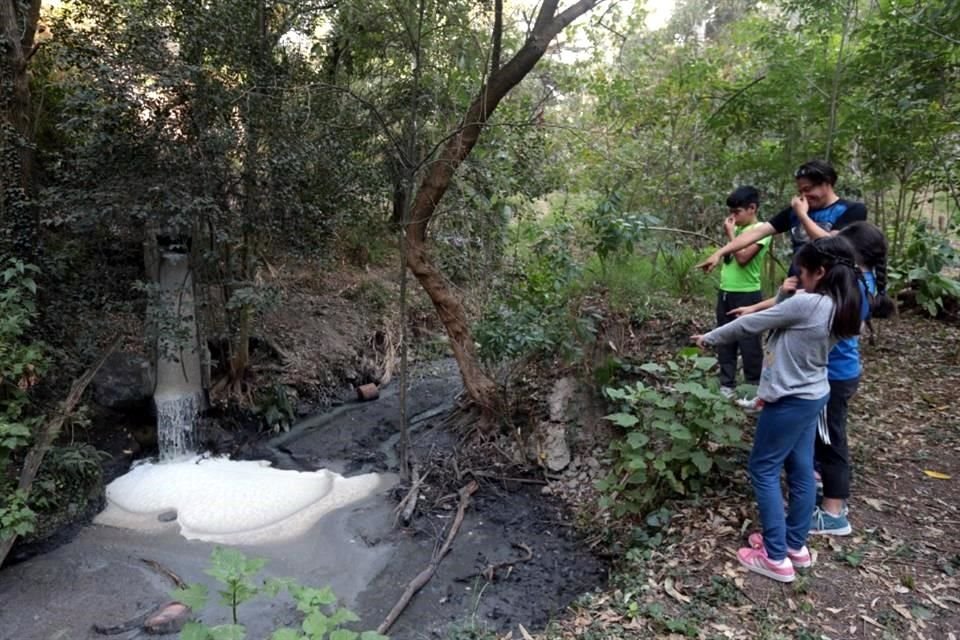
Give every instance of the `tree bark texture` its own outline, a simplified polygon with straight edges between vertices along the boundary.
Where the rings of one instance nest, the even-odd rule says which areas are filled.
[[[445,327],[469,397],[487,413],[492,414],[498,410],[499,396],[496,384],[485,372],[480,364],[463,305],[429,255],[426,242],[428,226],[436,209],[458,168],[470,154],[489,118],[503,98],[530,72],[545,53],[550,42],[575,19],[594,8],[601,0],[581,0],[557,14],[558,0],[544,0],[532,29],[520,49],[502,66],[493,71],[474,99],[456,132],[448,140],[420,182],[407,224],[405,237],[408,266],[430,297]]]
[[[0,49],[2,53],[2,68],[0,72],[0,110],[2,114],[0,125],[0,214],[4,227],[11,236],[4,239],[4,251],[28,261],[33,261],[37,249],[38,227],[35,212],[29,200],[32,153],[30,146],[30,113],[31,103],[27,62],[34,49],[41,0],[32,0],[26,5],[16,0],[0,0]]]

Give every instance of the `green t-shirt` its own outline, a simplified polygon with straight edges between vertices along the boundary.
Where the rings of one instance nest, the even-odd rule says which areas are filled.
[[[758,242],[761,247],[760,251],[745,265],[741,266],[734,256],[730,255],[730,260],[724,262],[720,276],[720,290],[728,292],[752,292],[761,290],[761,274],[762,258],[769,246],[771,238],[767,236]],[[758,222],[752,225],[735,228],[735,236],[762,223]]]

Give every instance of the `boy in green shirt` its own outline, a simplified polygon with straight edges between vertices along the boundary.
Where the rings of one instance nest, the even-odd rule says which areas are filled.
[[[754,304],[762,300],[761,279],[762,258],[769,246],[770,236],[725,257],[720,276],[720,287],[716,309],[717,327],[736,319],[728,313],[736,308]],[[763,352],[761,335],[753,335],[723,346],[718,349],[721,391],[727,398],[733,398],[735,394],[738,351],[743,361],[744,378],[747,384],[758,385],[762,368]],[[759,202],[759,193],[753,186],[742,186],[731,192],[726,201],[730,213],[724,223],[724,230],[728,241],[732,241],[739,234],[759,224],[757,217]]]

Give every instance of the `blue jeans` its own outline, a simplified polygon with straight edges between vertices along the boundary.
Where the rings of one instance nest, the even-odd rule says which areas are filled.
[[[749,461],[749,471],[755,492],[761,521],[764,543],[769,559],[779,561],[786,557],[787,547],[799,551],[806,541],[815,504],[814,453],[817,419],[829,396],[814,400],[786,397],[776,402],[765,404],[759,418],[753,447]],[[784,501],[780,484],[781,471],[785,467],[790,497],[788,514],[784,515]]]

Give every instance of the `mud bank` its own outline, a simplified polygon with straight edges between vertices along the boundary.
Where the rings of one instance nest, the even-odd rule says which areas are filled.
[[[581,593],[606,583],[607,566],[583,547],[559,502],[541,495],[537,485],[479,477],[480,485],[451,551],[427,586],[416,596],[389,634],[398,640],[447,637],[459,627],[505,632],[521,623],[530,630],[542,627]],[[88,525],[70,543],[0,571],[0,640],[47,640],[51,638],[103,638],[91,632],[91,624],[116,624],[167,600],[170,582],[145,566],[141,558],[157,561],[190,582],[214,583],[205,571],[213,544],[183,539],[173,528],[151,533]],[[385,491],[325,515],[305,533],[290,540],[238,547],[249,555],[268,559],[265,576],[290,577],[313,586],[329,585],[363,620],[357,628],[376,628],[412,578],[427,566],[439,539],[453,517],[456,500],[445,500],[450,484],[438,478],[431,485],[423,510],[406,530],[394,527],[395,494]],[[295,425],[288,433],[246,449],[243,457],[271,459],[275,467],[309,471],[326,469],[352,477],[372,472],[395,472],[399,406],[395,390],[387,387],[375,402],[348,404]],[[445,362],[420,372],[411,383],[408,410],[413,427],[412,446],[421,461],[456,459],[459,439],[441,423],[462,387],[454,363]],[[265,638],[277,626],[296,624],[297,614],[288,599],[255,600],[239,608],[250,638]],[[209,625],[226,622],[227,610],[213,602],[201,616]],[[494,575],[488,571],[490,565],[503,566]]]

